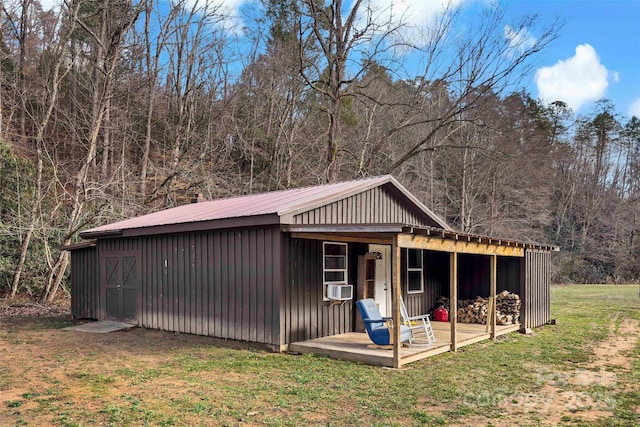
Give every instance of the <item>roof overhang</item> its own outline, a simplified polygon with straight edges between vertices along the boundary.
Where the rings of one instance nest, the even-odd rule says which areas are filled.
[[[542,244],[534,242],[528,242],[502,238],[485,236],[481,235],[458,232],[429,227],[425,227],[405,226],[402,233],[419,236],[436,237],[449,240],[471,243],[513,247],[520,247],[526,249],[534,249],[555,252],[559,252],[560,248],[558,246]]]
[[[94,247],[97,245],[97,240],[93,239],[89,240],[88,240],[81,242],[60,247],[60,250],[72,251]]]
[[[135,237],[168,234],[198,232],[234,228],[244,228],[248,227],[276,225],[280,224],[279,218],[277,214],[269,214],[267,215],[261,215],[192,222],[187,222],[155,226],[124,229],[103,230],[94,232],[89,231],[81,232],[80,237],[85,238],[93,239],[100,238],[127,237]]]
[[[396,240],[399,247],[406,248],[431,250],[436,251],[486,255],[494,255],[520,257],[524,256],[525,250],[538,250],[554,252],[559,251],[559,247],[534,243],[463,233],[435,228],[410,226],[399,224],[355,224],[351,225],[329,225],[325,226],[317,225],[281,225],[281,231],[291,233],[293,238],[301,238],[332,241],[388,244],[393,244]]]

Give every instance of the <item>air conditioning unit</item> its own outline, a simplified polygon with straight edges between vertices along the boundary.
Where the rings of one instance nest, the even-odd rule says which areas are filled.
[[[333,300],[349,300],[353,298],[353,286],[346,284],[327,284],[327,298]]]

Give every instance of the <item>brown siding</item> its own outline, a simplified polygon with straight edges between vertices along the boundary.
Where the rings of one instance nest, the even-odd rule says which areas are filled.
[[[101,254],[120,251],[138,251],[141,265],[141,273],[139,293],[140,305],[138,324],[143,327],[263,343],[276,346],[280,343],[280,259],[280,232],[278,227],[214,231],[201,233],[161,235],[132,239],[104,239],[99,242]]]
[[[99,274],[97,260],[97,249],[94,247],[90,247],[72,251],[71,276],[71,313],[74,318],[98,319],[98,308],[101,302],[99,289]]]
[[[354,314],[352,301],[332,306],[327,301],[323,301],[322,271],[323,259],[322,241],[317,240],[295,239],[284,237],[282,249],[285,269],[283,289],[283,320],[284,330],[282,344],[300,341],[343,333],[352,331]],[[349,243],[349,283],[355,285],[357,258],[359,245]]]
[[[471,299],[478,297],[476,296],[487,297],[490,295],[490,256],[470,254],[458,254],[458,300]]]
[[[506,290],[513,293],[520,294],[521,290],[520,288],[521,278],[521,267],[522,259],[519,257],[505,257],[497,256],[497,287],[496,291],[499,292]]]
[[[443,252],[427,251],[423,251],[423,257],[424,292],[416,294],[408,294],[407,289],[407,269],[406,250],[403,248],[401,257],[402,285],[402,295],[409,315],[414,316],[429,313],[434,307],[437,299],[441,294],[441,287],[445,285],[448,287],[448,269],[449,255]]]
[[[423,214],[410,210],[406,204],[402,204],[380,186],[355,195],[308,211],[294,216],[294,224],[306,225],[327,224],[362,224],[395,223],[414,225],[434,226],[434,222],[427,222]]]
[[[524,317],[523,328],[533,328],[547,323],[550,319],[550,273],[549,269],[551,253],[547,251],[535,250],[527,250],[525,254],[525,278],[522,282],[523,288],[521,295],[523,299],[523,314],[520,318]]]

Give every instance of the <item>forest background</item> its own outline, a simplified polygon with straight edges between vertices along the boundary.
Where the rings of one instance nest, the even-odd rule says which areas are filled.
[[[588,114],[576,115],[562,99],[547,105],[517,86],[532,71],[536,56],[561,34],[563,23],[529,15],[508,23],[500,6],[487,6],[472,26],[459,26],[460,10],[451,4],[421,28],[410,27],[402,18],[363,0],[263,0],[244,10],[245,29],[225,8],[207,0],[67,0],[54,10],[44,11],[37,0],[3,0],[0,23],[0,295],[33,297],[47,303],[67,286],[69,254],[59,248],[78,241],[79,230],[189,202],[196,193],[209,199],[339,181],[390,173],[453,227],[465,232],[559,245],[562,251],[554,257],[553,279],[558,282],[626,282],[640,279],[639,213],[640,209],[640,119],[623,117],[609,99],[598,100]],[[533,44],[520,34],[536,34]]]

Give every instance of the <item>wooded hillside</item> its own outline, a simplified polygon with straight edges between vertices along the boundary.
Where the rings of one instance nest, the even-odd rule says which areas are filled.
[[[459,12],[451,7],[421,32],[420,44],[395,21],[381,22],[362,0],[347,9],[341,0],[267,0],[246,10],[246,32],[214,2],[186,0],[68,0],[57,10],[43,12],[38,0],[4,0],[0,26],[0,294],[29,294],[49,301],[65,283],[69,257],[58,248],[78,240],[78,230],[188,202],[195,193],[210,199],[391,173],[428,206],[460,231],[560,245],[563,251],[555,257],[555,281],[590,282],[637,280],[640,276],[640,244],[636,235],[640,227],[640,120],[623,118],[608,100],[599,101],[587,115],[576,116],[561,100],[546,106],[518,88],[520,79],[532,71],[532,59],[557,37],[562,25],[524,16],[520,22],[505,22],[501,8],[491,9],[463,32],[456,31]],[[516,33],[527,28],[538,36],[532,45],[504,38],[505,25]]]

